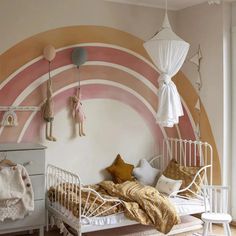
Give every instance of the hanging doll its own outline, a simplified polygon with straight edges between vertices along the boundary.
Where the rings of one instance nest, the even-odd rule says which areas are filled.
[[[75,124],[79,123],[79,135],[81,136],[85,136],[84,129],[84,122],[86,118],[84,113],[81,101],[81,96],[80,83],[80,79],[79,81],[79,86],[76,91],[76,96],[75,94],[72,98],[71,96],[72,106],[72,116]],[[77,68],[79,73],[79,70],[80,66],[84,64],[86,62],[87,58],[87,53],[85,49],[86,48],[78,47],[74,49],[72,53],[72,62]]]
[[[55,48],[49,45],[44,50],[44,57],[49,63],[49,78],[47,82],[47,97],[45,102],[43,106],[42,113],[43,111],[43,117],[46,123],[46,129],[45,131],[46,139],[50,141],[56,141],[56,138],[52,135],[54,115],[53,102],[52,82],[52,81],[50,73],[50,68],[51,62],[55,57]]]
[[[75,124],[79,123],[79,135],[81,136],[85,136],[84,129],[84,122],[86,118],[85,114],[84,113],[81,101],[81,97],[80,88],[77,88],[76,95],[75,95],[71,97],[72,105],[72,116],[74,120]]]

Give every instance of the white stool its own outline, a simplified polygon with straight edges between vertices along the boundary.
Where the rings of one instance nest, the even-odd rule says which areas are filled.
[[[221,224],[223,224],[225,233],[225,235],[230,236],[231,236],[231,232],[229,224],[232,220],[232,217],[227,213],[228,211],[228,187],[222,186],[205,186],[204,189],[205,211],[206,212],[202,214],[201,218],[204,223],[203,234],[203,236],[208,236],[209,229],[209,227],[211,232],[211,227],[212,223]]]

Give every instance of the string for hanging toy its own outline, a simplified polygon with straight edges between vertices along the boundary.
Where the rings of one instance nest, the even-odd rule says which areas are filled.
[[[72,53],[72,63],[76,66],[78,70],[78,74],[79,74],[79,72],[80,66],[84,64],[87,60],[87,53],[86,49],[81,47],[78,47],[74,49]],[[81,85],[79,76],[78,76],[79,80],[78,78],[78,84],[80,90],[81,86]]]
[[[51,61],[55,58],[56,54],[56,50],[55,49],[52,45],[49,45],[45,47],[43,51],[44,59],[46,59],[48,62],[48,67],[49,71],[48,72],[49,78],[47,82],[47,87],[46,98],[45,102],[43,106],[43,117],[46,123],[46,127],[45,134],[47,140],[52,141],[56,141],[56,139],[53,135],[53,122],[54,118],[53,99],[52,82],[51,77]]]

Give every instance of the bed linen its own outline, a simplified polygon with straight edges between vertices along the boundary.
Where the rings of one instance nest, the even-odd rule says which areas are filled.
[[[107,194],[105,190],[100,187],[99,185],[95,184],[96,185],[91,185],[83,187],[81,194],[81,209],[85,211],[88,215],[94,212],[97,215],[101,216],[105,216],[123,212],[123,207],[121,204],[111,208],[115,203],[107,202],[104,204],[102,199],[98,198],[94,193],[87,191],[88,187],[94,190],[98,193],[103,197],[107,199],[118,200],[118,198],[112,197]],[[61,183],[55,187],[51,187],[48,191],[48,197],[51,203],[57,202],[62,206],[69,210],[75,217],[79,217],[79,205],[80,207],[79,198],[79,186],[69,183]],[[89,195],[88,203],[86,204],[88,196]]]
[[[177,214],[181,217],[187,216],[200,213],[205,212],[205,206],[203,201],[198,199],[194,199],[190,200],[178,197],[174,197],[169,199],[176,209]],[[86,219],[82,219],[82,224],[85,225],[87,224],[92,225],[102,226],[105,225],[118,224],[123,221],[127,220],[127,219],[124,214],[125,213],[116,213],[111,215],[103,216],[93,217],[89,219],[89,221]],[[65,216],[69,218],[72,222],[77,223],[75,222],[79,219],[73,215],[71,211],[70,211],[65,207],[64,207],[57,202],[53,204],[54,208],[59,209],[62,211]]]
[[[121,184],[116,184],[111,181],[104,181],[99,184],[104,189],[112,196],[119,197],[119,199],[122,199],[125,210],[124,212],[126,217],[132,220],[134,220],[144,225],[150,225],[155,227],[159,231],[166,234],[171,230],[174,225],[180,223],[180,219],[177,213],[175,208],[172,204],[167,197],[158,192],[158,190],[153,187],[143,185],[138,182],[134,181],[127,181]]]
[[[125,213],[116,213],[114,214],[113,214],[105,216],[92,217],[88,219],[86,218],[82,218],[81,221],[82,225],[86,226],[87,225],[99,226],[110,225],[118,224],[126,220],[128,220],[127,219],[124,214]],[[62,214],[69,219],[72,223],[77,223],[78,219],[78,217],[75,217],[72,213],[72,212],[68,210],[68,209],[57,202],[53,202],[55,203],[52,203],[53,207],[57,209],[61,209],[59,210],[64,213]]]
[[[96,185],[90,186],[91,187],[104,197],[109,197],[118,198],[122,200],[122,204],[100,216],[105,216],[111,214],[115,214],[124,211],[125,216],[130,219],[138,222],[144,225],[150,225],[155,227],[159,231],[166,234],[171,230],[174,225],[180,223],[180,219],[176,211],[176,209],[172,204],[167,197],[159,193],[158,190],[150,186],[146,186],[139,183],[135,181],[127,181],[120,184],[116,184],[111,181],[104,181]],[[69,183],[59,184],[56,188],[50,188],[48,195],[51,202],[58,202],[73,213],[73,215],[78,217],[79,211],[79,202],[74,201],[72,200],[76,198],[71,196],[78,192],[78,188],[76,191],[77,186],[73,186]],[[86,193],[82,192],[82,199],[81,197],[82,209],[86,202]],[[108,202],[108,205],[104,204],[102,207],[101,212],[110,207]]]

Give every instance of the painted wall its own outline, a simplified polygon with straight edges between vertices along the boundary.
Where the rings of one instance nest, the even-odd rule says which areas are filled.
[[[0,34],[2,37],[0,48],[0,54],[17,43],[35,34],[49,30],[61,27],[77,25],[99,25],[116,28],[130,33],[140,38],[145,39],[150,38],[160,27],[163,19],[164,13],[162,9],[160,9],[107,2],[100,0],[49,0],[43,0],[39,1],[35,0],[20,0],[22,1],[14,0],[1,0],[1,6],[0,11],[1,19],[5,20],[0,22]],[[172,11],[169,12],[171,25],[175,28],[176,18],[176,13]]]
[[[117,153],[123,155],[126,160],[136,164],[139,159],[151,157],[160,151],[157,136],[163,137],[159,131],[154,135],[145,119],[151,119],[139,114],[147,111],[140,109],[140,105],[135,104],[133,97],[111,86],[105,91],[100,90],[94,85],[98,94],[91,97],[94,92],[92,88],[84,89],[84,107],[87,117],[85,128],[87,136],[83,138],[71,138],[71,123],[68,117],[67,97],[55,99],[58,105],[61,100],[61,107],[56,107],[55,126],[54,132],[58,140],[57,143],[50,143],[44,140],[44,127],[40,118],[35,122],[39,124],[40,134],[35,137],[36,131],[32,137],[29,131],[24,135],[19,125],[19,131],[6,129],[2,130],[1,141],[39,141],[48,146],[47,161],[80,173],[84,181],[89,183],[100,180],[105,173],[100,171],[113,161]],[[81,25],[102,25],[128,32],[141,38],[150,38],[160,26],[163,15],[162,10],[105,2],[101,0],[72,0],[66,1],[62,0],[42,1],[32,0],[14,1],[1,0],[0,15],[5,20],[0,22],[0,34],[4,35],[0,47],[1,54],[19,42],[41,32],[61,27]],[[114,73],[128,80],[131,76],[124,72],[113,71],[105,65],[102,69],[88,69],[91,79],[103,79],[103,75],[114,77]],[[23,74],[21,82],[34,78],[43,81],[42,75],[46,73],[45,66],[40,73],[30,66]],[[22,91],[31,86],[31,82],[25,82],[25,87],[17,90],[16,94],[20,95]],[[104,53],[98,49],[96,59],[90,59],[99,61]],[[43,47],[46,43],[42,39],[39,44],[34,43],[32,47]],[[18,98],[14,97],[4,101],[7,106]],[[170,13],[171,21],[174,27],[176,13]],[[58,60],[71,57],[68,52],[65,56],[59,56]],[[42,98],[42,90],[32,97]],[[11,92],[13,87],[17,88],[17,82],[9,86]],[[124,64],[125,68],[132,69],[132,65]],[[7,70],[8,65],[1,68],[2,72]],[[96,40],[91,38],[83,40],[90,42]],[[72,89],[66,96],[74,95]],[[70,157],[70,161],[64,162],[66,157]],[[29,71],[33,71],[34,75],[28,75]],[[100,37],[108,38],[106,33]],[[19,119],[25,120],[19,113]],[[71,72],[70,82],[72,77],[76,77]],[[39,99],[34,103],[38,106]],[[61,86],[56,81],[55,86]],[[134,104],[128,104],[127,99]],[[118,57],[111,52],[111,56]],[[18,64],[14,70],[19,69]],[[74,40],[74,44],[80,41]],[[71,83],[65,82],[65,86]],[[138,63],[136,59],[133,64]],[[33,104],[31,98],[29,103]],[[150,28],[145,25],[153,26]],[[123,41],[122,37],[118,40]],[[108,58],[107,61],[113,62]],[[32,131],[31,126],[28,130]],[[53,44],[52,40],[48,42]],[[100,70],[100,78],[98,74]]]
[[[232,26],[236,26],[236,3],[232,3]]]
[[[180,36],[190,43],[191,47],[188,55],[188,59],[197,52],[199,44],[201,47],[203,57],[201,65],[201,72],[203,83],[203,87],[200,95],[207,112],[216,142],[219,154],[225,175],[223,178],[226,184],[228,181],[228,169],[230,165],[227,161],[230,154],[226,151],[231,149],[228,145],[230,140],[229,135],[229,129],[228,124],[230,124],[229,97],[230,68],[229,67],[230,63],[225,62],[230,58],[230,30],[231,8],[230,4],[210,5],[204,3],[178,11],[177,16],[177,30]],[[184,65],[182,69],[193,85],[194,87],[198,73],[195,65],[187,61]]]
[[[182,97],[186,115],[180,121],[180,125],[171,129],[162,129],[155,124],[154,116],[157,105],[157,72],[150,62],[148,57],[142,46],[143,41],[149,38],[159,29],[164,14],[163,10],[139,7],[91,0],[69,1],[56,0],[48,1],[25,0],[19,1],[15,0],[11,1],[1,0],[0,14],[4,19],[0,24],[0,34],[4,35],[0,47],[0,80],[5,82],[1,83],[0,99],[3,105],[18,104],[41,105],[45,96],[45,82],[47,78],[47,65],[41,56],[43,47],[51,42],[58,50],[58,54],[53,66],[54,93],[56,102],[55,133],[58,139],[57,143],[45,142],[43,132],[44,128],[40,114],[23,113],[19,114],[20,124],[17,128],[11,128],[1,129],[0,141],[40,141],[48,145],[47,160],[55,164],[82,173],[82,177],[89,183],[100,180],[104,173],[99,171],[112,162],[118,152],[124,155],[125,159],[136,164],[141,157],[151,157],[160,151],[160,143],[164,136],[194,139],[193,129],[196,116],[194,109],[196,94],[187,78],[181,72],[176,76],[175,81]],[[84,105],[88,118],[86,124],[87,137],[71,139],[70,121],[68,117],[68,97],[73,95],[76,82],[76,71],[71,67],[70,54],[76,44],[87,47],[89,54],[89,59],[87,64],[81,68],[80,76],[83,83],[83,93]],[[203,111],[203,138],[212,144],[216,154],[215,166],[220,172],[216,147],[205,111]],[[177,29],[176,21],[178,16],[176,12],[170,12],[172,25]],[[221,177],[216,173],[215,180],[219,182]],[[70,161],[64,161],[69,157]]]
[[[144,157],[149,158],[153,156],[157,153],[158,146],[156,143],[152,133],[147,125],[139,114],[133,109],[130,106],[118,101],[107,99],[91,99],[93,100],[88,100],[83,103],[87,117],[86,128],[86,132],[87,136],[83,138],[71,138],[71,123],[68,119],[68,111],[63,109],[56,115],[55,122],[56,129],[55,134],[58,138],[58,142],[54,144],[51,144],[47,154],[49,163],[53,163],[57,165],[63,163],[63,168],[77,172],[81,175],[83,183],[95,183],[109,177],[104,169],[111,164],[118,152],[123,156],[128,163],[138,164],[138,160]],[[95,116],[97,121],[95,122]],[[65,122],[61,122],[63,119]]]
[[[183,93],[186,87],[189,92],[193,90],[185,77],[180,73],[176,79],[185,82],[185,86],[178,87],[183,98],[186,115],[181,118],[178,126],[171,128],[162,128],[157,125],[155,119],[157,104],[157,81],[158,73],[151,63],[147,59],[147,55],[143,47],[143,41],[129,34],[112,28],[93,26],[79,26],[75,27],[66,27],[42,33],[21,42],[0,56],[1,65],[7,64],[9,70],[13,70],[16,64],[20,67],[2,82],[1,86],[0,99],[3,105],[33,105],[40,106],[44,101],[48,76],[48,63],[41,57],[43,46],[29,49],[29,45],[34,45],[39,42],[52,43],[58,48],[57,55],[51,66],[52,71],[53,87],[55,106],[55,128],[53,132],[57,134],[58,142],[54,143],[45,142],[44,129],[41,112],[18,112],[19,125],[14,128],[0,128],[0,142],[22,142],[29,141],[45,143],[48,147],[47,157],[50,162],[64,167],[68,165],[74,171],[79,171],[87,173],[87,166],[95,168],[89,179],[86,175],[86,181],[92,181],[101,177],[100,171],[106,166],[107,160],[112,161],[117,153],[120,152],[135,164],[142,157],[149,158],[160,152],[160,145],[164,137],[170,137],[194,139],[191,114],[188,108],[191,103],[188,99],[193,97]],[[87,137],[75,137],[71,129],[71,122],[68,102],[70,97],[75,93],[75,88],[78,84],[78,71],[71,63],[71,54],[75,44],[85,47],[88,54],[88,60],[79,70],[85,111],[89,113],[86,123]],[[133,116],[127,109],[121,109],[121,104],[134,110],[138,117]],[[103,108],[103,102],[92,103],[102,99],[110,100],[109,105]],[[13,59],[12,56],[24,53],[28,48],[26,56]],[[99,113],[105,113],[104,124],[100,119]],[[94,165],[95,156],[102,166]],[[79,166],[80,161],[86,156],[86,162]],[[73,143],[80,147],[79,152],[74,149]],[[65,163],[65,156],[70,155],[70,161]],[[87,102],[93,109],[86,111]],[[66,34],[66,38],[57,36]],[[128,134],[124,137],[124,129]],[[78,163],[79,167],[70,163]],[[113,113],[117,119],[112,118]],[[109,150],[113,152],[112,158]],[[107,35],[105,41],[103,35]],[[15,88],[13,94],[11,88]],[[69,154],[60,155],[65,152]],[[3,71],[4,75],[8,71]]]
[[[232,171],[232,185],[231,189],[235,189],[236,187],[236,174],[235,170],[236,164],[236,160],[235,156],[236,150],[235,144],[236,140],[236,126],[234,121],[236,120],[236,93],[235,95],[236,87],[236,3],[234,3],[232,9],[232,92],[232,122]],[[236,191],[232,191],[232,210],[233,218],[236,219]]]
[[[190,43],[191,47],[188,56],[189,58],[197,52],[200,43],[203,56],[201,67],[201,71],[203,83],[203,86],[201,94],[201,98],[207,111],[215,138],[220,156],[222,157],[223,153],[223,142],[222,138],[223,128],[223,83],[222,79],[223,69],[223,52],[222,48],[223,44],[222,42],[223,38],[222,11],[221,5],[211,6],[206,3],[182,10],[178,12],[178,31],[180,36]],[[196,68],[193,64],[186,62],[182,69],[194,86],[197,78],[197,72]],[[217,90],[217,96],[215,95]]]

